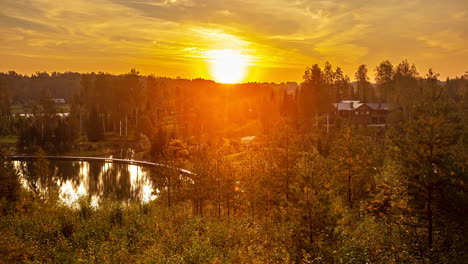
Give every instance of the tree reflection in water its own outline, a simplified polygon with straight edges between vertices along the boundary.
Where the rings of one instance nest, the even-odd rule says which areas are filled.
[[[154,167],[99,161],[63,161],[49,160],[49,174],[44,177],[37,177],[31,161],[14,161],[15,167],[19,173],[21,181],[24,187],[32,191],[44,193],[52,189],[58,190],[59,199],[66,204],[71,206],[75,204],[79,197],[84,196],[91,198],[92,204],[97,206],[100,200],[105,199],[117,200],[124,202],[147,202],[157,198],[157,194],[163,187],[164,181],[158,179],[156,171]]]

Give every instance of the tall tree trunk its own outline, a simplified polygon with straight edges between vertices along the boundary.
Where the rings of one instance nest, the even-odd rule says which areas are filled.
[[[203,198],[201,198],[200,201],[200,208],[199,206],[200,212],[200,216],[203,217]]]
[[[433,240],[433,221],[432,200],[432,186],[428,186],[427,189],[427,213],[426,211],[427,216],[428,242],[429,248],[432,248]],[[432,144],[430,146],[430,168],[429,173],[431,181],[432,180],[434,176],[434,169],[432,168],[433,160],[433,154],[434,148]]]
[[[432,201],[432,190],[430,189],[428,189],[427,211],[426,213],[427,215],[427,224],[428,234],[427,232],[428,240],[428,244],[429,248],[432,248],[433,242],[433,220]]]
[[[106,131],[105,122],[105,115],[103,115],[102,122],[103,129],[103,133],[107,132]]]
[[[170,209],[171,205],[171,172],[169,172],[168,175],[168,188],[167,186],[168,190],[168,206]]]
[[[81,137],[82,133],[82,117],[81,112],[80,110],[79,117],[79,134]]]
[[[315,115],[315,125],[318,129],[318,113],[316,110]]]
[[[313,243],[313,235],[312,220],[312,216],[311,203],[310,198],[311,200],[310,194],[308,189],[307,192],[307,198],[308,216],[309,233],[309,237],[310,243]]]
[[[286,199],[289,203],[289,180],[290,182],[289,175],[289,136],[287,133],[286,138]]]
[[[252,190],[251,197],[251,202],[252,214],[252,218],[255,218],[255,214],[254,197],[255,188],[254,183],[253,174],[252,153],[250,153],[250,174],[251,184],[253,188]]]
[[[351,173],[349,168],[348,171],[348,182],[347,186],[348,198],[348,203],[350,208],[352,208],[352,199],[351,182],[351,176],[352,178]]]
[[[227,195],[227,210],[228,222],[230,218],[230,202],[229,195]]]
[[[221,216],[221,198],[220,181],[219,166],[219,162],[217,162],[217,184],[218,200],[218,217],[220,220]]]

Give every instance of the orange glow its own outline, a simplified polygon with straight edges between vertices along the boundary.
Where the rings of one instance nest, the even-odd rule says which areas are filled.
[[[239,51],[228,49],[222,50],[212,50],[206,53],[208,59],[211,66],[211,74],[215,81],[222,83],[238,83],[244,80],[248,66],[249,56],[241,54]]]

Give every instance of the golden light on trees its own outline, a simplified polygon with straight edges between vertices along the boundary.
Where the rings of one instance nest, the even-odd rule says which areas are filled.
[[[240,51],[229,49],[225,49],[223,50],[212,50],[207,52],[206,56],[210,64],[210,68],[211,74],[215,81],[222,83],[237,83],[242,81],[245,77],[247,70],[250,56],[242,54]]]

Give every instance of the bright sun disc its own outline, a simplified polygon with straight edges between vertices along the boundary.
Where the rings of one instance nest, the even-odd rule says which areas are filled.
[[[211,67],[211,71],[212,75],[217,82],[226,83],[237,83],[242,81],[245,76],[245,74],[248,62],[248,58],[246,55],[242,55],[240,52],[228,49],[223,50],[213,50],[208,52],[207,55],[210,61]]]

